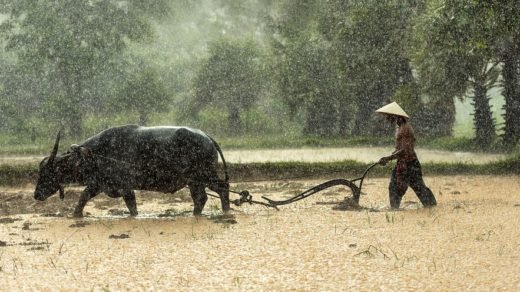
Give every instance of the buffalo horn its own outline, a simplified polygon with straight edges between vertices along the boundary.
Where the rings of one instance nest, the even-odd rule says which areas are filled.
[[[56,156],[58,151],[60,138],[61,132],[60,130],[57,135],[57,136],[54,147],[49,158],[49,164],[52,164]]]

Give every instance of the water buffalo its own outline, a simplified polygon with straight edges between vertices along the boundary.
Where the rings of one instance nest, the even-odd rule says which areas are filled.
[[[64,195],[63,184],[78,184],[86,186],[81,195],[73,215],[81,218],[86,202],[102,192],[111,197],[118,197],[122,196],[132,216],[138,215],[134,190],[145,190],[174,193],[188,185],[194,204],[193,214],[200,215],[207,200],[206,187],[219,194],[223,211],[230,211],[228,171],[221,149],[213,139],[202,131],[185,127],[162,126],[158,127],[142,127],[134,125],[126,125],[107,129],[88,139],[79,145],[74,145],[65,153],[57,155],[61,133],[58,133],[55,144],[50,156],[43,159],[39,167],[39,176],[34,195],[35,199],[43,201],[59,191],[62,199]],[[224,167],[225,179],[220,179],[217,173],[219,153]]]

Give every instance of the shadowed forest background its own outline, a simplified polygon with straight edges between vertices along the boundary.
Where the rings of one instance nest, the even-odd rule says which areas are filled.
[[[186,125],[199,128],[217,137],[257,137],[274,140],[278,137],[301,139],[362,139],[371,142],[378,137],[391,137],[392,129],[383,123],[373,110],[395,100],[409,113],[419,138],[446,140],[472,149],[517,151],[520,137],[520,6],[513,0],[495,2],[442,0],[369,1],[211,0],[158,1],[128,0],[85,1],[81,0],[48,1],[0,0],[0,146],[50,143],[60,127],[70,139],[76,141],[111,126],[129,123],[145,125]]]

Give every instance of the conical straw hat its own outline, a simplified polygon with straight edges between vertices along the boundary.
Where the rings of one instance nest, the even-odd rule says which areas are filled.
[[[392,103],[386,105],[376,110],[377,113],[387,114],[400,116],[404,117],[409,118],[409,117],[406,113],[396,102],[392,102]]]

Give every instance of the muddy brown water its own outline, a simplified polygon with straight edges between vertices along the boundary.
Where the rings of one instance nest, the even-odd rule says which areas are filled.
[[[388,210],[387,179],[368,179],[364,184],[360,209],[344,208],[345,197],[349,197],[349,192],[341,187],[330,189],[276,211],[257,205],[244,205],[235,209],[230,216],[222,216],[218,201],[210,197],[202,217],[193,217],[191,199],[186,191],[173,195],[138,191],[137,197],[140,216],[128,218],[123,200],[100,195],[87,204],[85,219],[72,219],[70,215],[79,195],[81,188],[68,188],[64,202],[54,196],[42,203],[32,200],[33,185],[20,188],[0,188],[0,291],[34,290],[128,290],[223,291],[266,290],[280,291],[417,290],[463,291],[468,290],[497,290],[514,291],[520,289],[520,221],[520,176],[440,176],[424,178],[437,197],[439,205],[431,209],[422,209],[412,191],[406,192],[401,211]],[[248,189],[257,200],[263,195],[274,198],[286,198],[320,182],[313,180],[300,181],[273,181],[233,184],[234,189]]]

